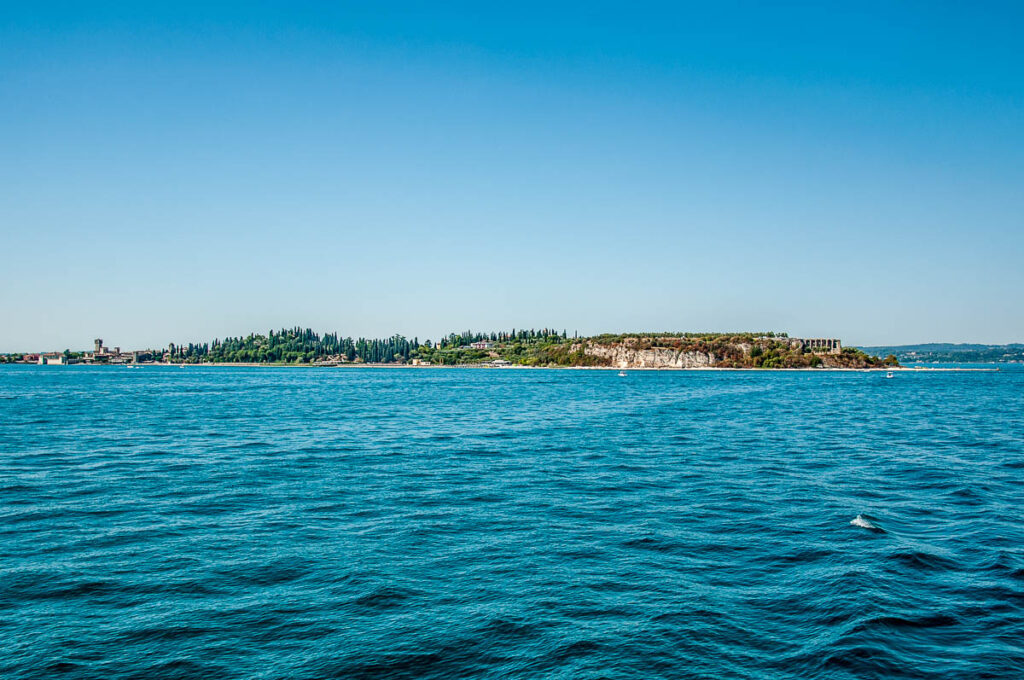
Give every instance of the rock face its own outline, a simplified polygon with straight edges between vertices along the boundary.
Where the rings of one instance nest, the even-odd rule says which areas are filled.
[[[584,348],[584,354],[601,359],[618,368],[698,368],[715,366],[716,360],[714,354],[709,352],[681,351],[669,348],[660,348],[656,347],[643,349],[622,344],[600,345],[588,343]]]
[[[865,368],[886,365],[878,359],[853,350],[837,349],[841,347],[838,340],[807,341],[784,336],[743,334],[727,335],[723,334],[660,336],[651,335],[608,335],[582,339],[574,343],[559,356],[563,364],[585,366],[605,366],[618,368],[685,369],[717,367],[722,368],[762,368],[766,369],[787,368]]]

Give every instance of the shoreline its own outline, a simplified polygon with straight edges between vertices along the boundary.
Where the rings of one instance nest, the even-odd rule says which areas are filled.
[[[468,364],[458,365],[417,365],[403,364],[359,363],[328,365],[277,363],[237,363],[212,362],[195,364],[161,363],[119,364],[65,364],[61,366],[81,366],[111,368],[173,367],[188,368],[269,368],[292,369],[419,369],[427,370],[436,369],[458,370],[465,369],[492,370],[564,370],[587,371],[660,371],[669,372],[702,371],[751,372],[771,373],[776,372],[934,372],[999,372],[1001,368],[984,365],[976,367],[908,366],[886,367],[848,368],[807,367],[803,368],[705,367],[678,368],[672,367],[629,367],[625,368],[610,366],[527,366],[523,365],[493,366]],[[38,364],[9,364],[34,366]]]

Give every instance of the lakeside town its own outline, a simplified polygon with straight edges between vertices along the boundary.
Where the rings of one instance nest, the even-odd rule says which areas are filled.
[[[124,351],[118,346],[111,348],[105,346],[102,339],[96,338],[94,342],[94,350],[90,352],[73,352],[69,350],[58,352],[29,353],[18,355],[5,355],[8,359],[7,363],[15,363],[45,365],[66,365],[79,364],[102,365],[119,365],[149,363],[168,363],[169,355],[165,352],[160,352],[152,350],[138,350]]]

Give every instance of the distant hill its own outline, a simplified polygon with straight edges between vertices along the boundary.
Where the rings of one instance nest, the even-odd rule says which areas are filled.
[[[858,348],[869,354],[883,356],[894,355],[902,362],[945,363],[1009,363],[1024,362],[1024,344],[1018,343],[1003,345],[992,345],[965,343],[925,343],[921,344],[892,346],[862,346]]]

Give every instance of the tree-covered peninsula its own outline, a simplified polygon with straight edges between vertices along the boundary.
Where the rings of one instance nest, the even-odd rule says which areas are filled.
[[[694,368],[867,368],[897,365],[895,357],[879,358],[850,347],[840,348],[838,340],[820,341],[799,339],[776,333],[640,333],[578,337],[551,328],[523,329],[486,333],[474,332],[452,333],[436,341],[411,339],[398,335],[387,338],[352,338],[333,333],[320,334],[310,329],[294,328],[200,343],[171,344],[163,358],[173,363],[233,363],[334,365],[379,364],[460,366],[483,365],[508,365],[549,367]]]

